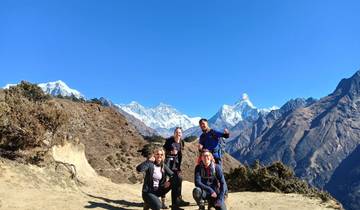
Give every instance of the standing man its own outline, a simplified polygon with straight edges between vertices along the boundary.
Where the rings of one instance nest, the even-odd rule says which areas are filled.
[[[225,127],[224,132],[221,132],[211,129],[208,124],[208,120],[203,118],[204,119],[200,119],[199,123],[199,127],[200,127],[203,133],[201,135],[199,141],[199,145],[198,147],[199,151],[206,149],[210,151],[213,155],[216,164],[222,165],[221,157],[222,158],[221,138],[229,138],[229,132]]]
[[[176,181],[177,185],[172,191],[172,199],[176,199],[174,203],[178,206],[188,206],[190,203],[183,200],[181,195],[182,185],[181,167],[182,157],[182,150],[184,146],[184,143],[182,139],[182,128],[180,127],[176,127],[174,131],[174,135],[166,140],[164,147],[163,145],[166,154],[165,159],[165,164],[172,170],[174,174],[174,178]],[[163,205],[165,207],[166,207],[165,202],[164,200]]]

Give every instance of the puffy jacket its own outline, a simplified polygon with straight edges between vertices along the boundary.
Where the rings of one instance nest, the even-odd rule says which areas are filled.
[[[153,186],[153,179],[154,167],[154,163],[148,160],[146,160],[137,166],[136,169],[139,172],[145,172],[145,176],[143,186],[142,192],[150,192],[154,191]],[[164,185],[166,181],[166,176],[172,177],[173,176],[173,172],[164,164],[163,163],[162,173],[162,178],[159,183],[159,188],[164,187]]]
[[[210,174],[207,174],[206,169],[203,163],[201,163],[195,167],[195,185],[203,190],[204,190],[209,194],[213,194],[211,193],[216,192],[217,196],[217,198],[222,204],[224,201],[224,197],[227,190],[227,185],[222,171],[221,166],[218,165],[214,163],[211,163],[210,168]]]

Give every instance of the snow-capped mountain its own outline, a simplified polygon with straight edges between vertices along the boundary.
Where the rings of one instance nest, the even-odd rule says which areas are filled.
[[[129,104],[125,104],[115,105],[124,111],[140,120],[150,127],[158,131],[161,135],[166,136],[171,135],[173,131],[173,128],[179,126],[183,128],[184,130],[198,125],[198,121],[200,120],[200,117],[190,117],[186,115],[181,113],[177,110],[171,106],[163,103],[161,103],[157,106],[152,108],[147,108],[134,101]]]
[[[6,84],[3,88],[3,89],[7,89],[11,87],[12,86],[16,86],[18,84]]]
[[[270,112],[271,110],[278,109],[278,107],[274,106],[270,108],[266,109],[260,109],[256,108],[250,100],[249,96],[245,93],[244,93],[241,100],[237,101],[234,105],[228,105],[224,104],[215,115],[211,118],[210,118],[209,122],[213,128],[221,129],[225,128],[229,128],[233,127],[241,121],[245,120],[251,122],[255,121],[258,117],[260,111],[264,114]]]
[[[57,81],[44,83],[37,84],[44,92],[51,95],[56,96],[60,95],[65,97],[66,96],[73,96],[79,99],[81,98],[85,99],[84,95],[83,95],[78,91],[69,87],[67,84],[60,80]],[[7,89],[12,86],[16,86],[18,84],[8,84],[4,86],[3,89]]]
[[[61,95],[62,96],[73,96],[80,99],[81,98],[86,98],[80,92],[74,89],[70,88],[67,84],[60,80],[52,82],[44,83],[37,84],[44,92],[52,95],[55,96]]]

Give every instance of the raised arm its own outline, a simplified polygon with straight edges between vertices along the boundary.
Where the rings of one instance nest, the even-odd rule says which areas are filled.
[[[148,170],[152,163],[150,160],[147,160],[139,164],[136,168],[137,171],[139,172],[143,172],[147,170]]]

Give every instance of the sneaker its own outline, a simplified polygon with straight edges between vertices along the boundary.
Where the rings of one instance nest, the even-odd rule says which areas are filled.
[[[177,207],[178,206],[189,206],[190,204],[190,202],[185,201],[180,197],[179,196],[176,200]]]

